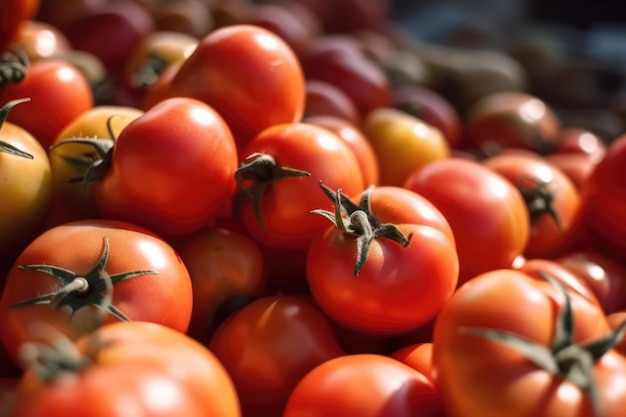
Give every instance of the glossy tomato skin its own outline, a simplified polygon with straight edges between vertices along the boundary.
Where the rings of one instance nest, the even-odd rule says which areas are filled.
[[[60,58],[50,58],[32,62],[27,69],[26,76],[19,84],[0,86],[0,104],[16,99],[28,98],[32,100],[27,104],[15,107],[10,113],[7,119],[29,131],[46,149],[51,145],[59,132],[74,118],[94,105],[93,93],[85,75],[74,65]]]
[[[283,417],[335,417],[350,416],[373,417],[393,416],[398,417],[423,416],[428,417],[445,417],[443,406],[436,390],[427,378],[416,370],[395,359],[380,354],[351,354],[330,360],[316,367],[301,380],[292,393],[285,409]]]
[[[167,238],[192,233],[208,225],[229,201],[235,190],[234,172],[237,167],[237,154],[234,141],[228,126],[215,110],[201,101],[181,97],[164,100],[133,121],[123,129],[116,141],[110,168],[96,184],[95,193],[96,204],[103,217],[135,222]]]
[[[310,214],[312,210],[332,207],[332,202],[322,191],[319,185],[320,181],[334,189],[341,188],[344,195],[353,196],[362,191],[365,187],[357,158],[351,148],[333,132],[310,123],[299,122],[276,125],[266,129],[254,138],[242,152],[243,157],[258,153],[272,156],[278,165],[308,172],[309,176],[281,179],[271,184],[264,193],[261,200],[261,211],[265,229],[254,213],[252,201],[248,200],[244,204],[239,215],[246,229],[255,240],[266,246],[283,249],[305,249],[314,236],[326,228],[328,222],[320,216]]]
[[[76,221],[52,228],[41,234],[26,247],[15,261],[7,277],[0,304],[1,317],[0,324],[2,341],[10,357],[17,362],[19,346],[24,342],[32,339],[32,324],[41,322],[51,325],[70,337],[75,338],[84,334],[99,320],[97,310],[87,302],[73,310],[74,315],[70,317],[72,310],[69,305],[52,308],[50,304],[12,306],[14,304],[41,295],[57,291],[64,285],[52,276],[39,271],[19,268],[24,265],[50,265],[66,269],[80,275],[90,272],[102,258],[106,237],[108,244],[108,255],[105,259],[104,272],[110,275],[138,271],[148,271],[138,276],[113,285],[112,305],[132,320],[156,322],[181,332],[187,331],[192,311],[192,288],[188,270],[178,255],[168,243],[148,230],[129,223],[101,219]],[[103,322],[112,323],[121,319],[107,313]],[[91,288],[91,294],[95,293],[95,289]]]
[[[35,20],[26,20],[21,26],[16,38],[15,43],[22,48],[30,61],[61,55],[70,51],[71,46],[67,38],[59,28],[51,24]]]
[[[15,416],[40,415],[72,415],[121,417],[128,415],[129,409],[142,410],[142,415],[151,416],[178,415],[181,411],[186,416],[202,416],[237,417],[241,415],[237,396],[231,379],[218,359],[201,344],[175,330],[153,323],[138,321],[107,324],[93,334],[76,341],[77,352],[89,356],[91,363],[76,373],[69,372],[48,383],[39,379],[33,370],[27,370],[19,381]],[[104,391],[108,400],[100,403]],[[102,344],[94,353],[94,344]],[[166,396],[168,401],[155,401],[156,397],[164,400]],[[172,394],[170,399],[165,393]]]
[[[226,121],[233,133],[238,148],[242,148],[256,135],[264,129],[277,124],[297,122],[303,114],[305,98],[305,86],[304,77],[300,63],[294,52],[285,41],[269,30],[252,25],[238,24],[214,30],[201,39],[197,48],[183,63],[171,81],[169,88],[169,96],[188,96],[201,100],[213,107]]]
[[[547,281],[530,277],[519,271],[504,269],[490,271],[474,278],[458,289],[437,318],[433,341],[433,376],[449,415],[455,417],[481,416],[485,417],[508,416],[593,416],[591,402],[586,394],[572,383],[543,370],[510,346],[469,333],[468,329],[485,328],[507,332],[548,348],[554,339],[556,317],[563,305],[563,294],[557,294],[554,287]],[[593,376],[598,388],[603,416],[618,416],[622,414],[625,400],[624,387],[626,359],[612,349],[593,364]],[[579,343],[605,336],[610,329],[605,316],[597,304],[591,303],[574,292],[569,291],[574,320],[573,343]]]
[[[292,390],[305,374],[318,365],[343,354],[329,321],[314,303],[306,297],[294,296],[267,296],[254,301],[233,314],[219,326],[207,346],[224,365],[231,377],[238,392],[244,417],[261,417],[281,415],[284,406]]]
[[[449,158],[432,162],[424,167],[413,172],[404,183],[404,187],[421,195],[435,205],[448,221],[454,234],[460,267],[459,285],[482,272],[494,269],[510,267],[516,258],[525,250],[529,237],[530,224],[528,212],[521,194],[506,178],[484,166],[479,162],[458,158]],[[475,240],[480,236],[480,244]]]

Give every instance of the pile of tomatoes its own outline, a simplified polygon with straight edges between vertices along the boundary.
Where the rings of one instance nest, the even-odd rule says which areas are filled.
[[[525,83],[526,69],[502,51],[490,51],[512,76],[499,84],[488,65],[470,75],[443,69],[441,57],[482,52],[421,44],[392,23],[387,1],[115,0],[2,0],[0,12],[0,416],[51,416],[380,417],[623,416],[626,402],[626,135],[607,137],[582,124],[565,123],[553,106]]]

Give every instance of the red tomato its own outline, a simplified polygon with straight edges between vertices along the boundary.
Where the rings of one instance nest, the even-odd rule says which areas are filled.
[[[435,205],[448,221],[454,234],[460,264],[459,285],[476,275],[494,269],[510,267],[516,258],[524,252],[529,239],[530,224],[528,212],[522,196],[518,189],[506,178],[478,162],[457,158],[449,158],[432,162],[412,173],[404,183],[404,187],[421,195]]]
[[[374,417],[392,416],[397,417],[445,417],[444,406],[436,390],[428,379],[416,370],[392,358],[376,354],[351,354],[326,361],[313,369],[300,381],[291,394],[282,417],[343,417],[347,416]]]
[[[104,323],[122,320],[152,321],[182,332],[187,331],[192,311],[192,289],[189,274],[181,259],[168,243],[150,232],[132,224],[107,220],[85,220],[70,223],[52,228],[40,235],[28,245],[16,260],[7,277],[0,304],[0,336],[9,356],[17,362],[21,343],[33,340],[32,325],[39,322],[47,323],[73,338],[89,332],[100,319],[100,306],[104,305]],[[112,286],[112,296],[110,306],[106,301],[109,296],[108,284]]]
[[[237,394],[228,373],[216,357],[201,344],[179,332],[154,323],[135,321],[106,325],[93,334],[83,337],[75,345],[69,344],[36,367],[28,368],[19,381],[14,416],[21,417],[38,415],[55,416],[78,415],[82,416],[119,417],[128,416],[130,411],[148,417],[179,415],[190,416],[241,417]],[[45,345],[38,348],[38,353],[45,359]],[[60,373],[55,367],[59,367],[54,358],[63,364]],[[103,401],[102,392],[107,392]],[[43,367],[48,373],[42,372]]]
[[[34,61],[40,59],[53,57],[57,55],[61,55],[70,51],[71,47],[68,39],[59,28],[51,24],[35,20],[26,20],[21,26],[16,38],[15,43],[22,48],[30,61]]]
[[[484,165],[508,179],[520,192],[523,197],[530,215],[530,235],[528,243],[523,254],[528,257],[552,257],[561,253],[570,246],[574,236],[578,231],[578,218],[581,206],[581,197],[579,191],[566,175],[555,166],[539,156],[529,156],[522,154],[507,153],[494,156],[483,161]]]
[[[305,82],[300,63],[294,52],[283,39],[269,30],[252,25],[238,24],[213,30],[203,38],[194,52],[186,59],[170,82],[169,96],[189,96],[203,101],[216,109],[232,130],[238,148],[245,146],[252,138],[263,130],[276,124],[296,122],[302,117],[305,103]]]
[[[439,315],[436,321],[433,342],[433,374],[436,386],[450,415],[455,417],[550,416],[570,417],[591,416],[615,417],[621,416],[626,405],[626,358],[611,348],[616,342],[604,338],[610,331],[608,322],[599,306],[551,281],[532,278],[521,272],[512,270],[494,270],[476,277],[458,289]]]
[[[432,356],[433,344],[429,342],[417,343],[406,346],[396,350],[390,354],[391,357],[400,361],[411,367],[430,379],[432,378]]]
[[[401,334],[418,328],[436,316],[456,288],[458,276],[458,259],[449,226],[441,214],[429,203],[417,195],[399,187],[372,187],[356,198],[360,198],[358,205],[337,193],[334,212],[321,212],[335,223],[316,236],[309,247],[307,259],[307,278],[312,297],[330,317],[342,325],[362,332],[385,335]],[[383,189],[381,196],[377,195],[379,189]]]
[[[273,126],[260,133],[241,152],[245,157],[235,175],[241,180],[240,201],[235,202],[237,211],[246,229],[254,239],[266,246],[284,249],[305,249],[314,237],[328,226],[323,218],[310,214],[311,210],[329,207],[331,203],[318,187],[321,180],[330,187],[341,188],[345,194],[351,196],[361,192],[364,188],[360,166],[354,153],[348,144],[330,130],[308,123],[287,123]]]
[[[214,109],[202,102],[194,99],[181,97],[164,100],[130,123],[119,134],[111,155],[107,155],[109,166],[95,185],[95,202],[102,216],[137,223],[165,237],[175,237],[194,232],[208,226],[230,200],[235,190],[234,174],[237,167],[237,154],[234,141],[228,126]]]
[[[328,82],[309,78],[306,82],[306,89],[305,110],[304,117],[323,115],[333,115],[344,119],[352,123],[356,126],[360,126],[361,121],[361,117],[355,105],[350,97],[336,86]]]
[[[15,42],[21,27],[25,22],[33,18],[38,10],[40,0],[3,0],[0,6],[0,55],[5,52],[11,43]]]
[[[306,298],[290,296],[266,296],[251,303],[231,315],[218,327],[209,344],[209,348],[224,365],[235,385],[242,405],[243,417],[261,417],[282,415],[282,410],[292,390],[305,374],[318,365],[343,354],[330,324],[315,304]]]
[[[76,66],[58,57],[33,61],[28,68],[24,80],[17,84],[0,86],[0,102],[28,97],[32,100],[28,105],[20,106],[11,111],[7,120],[20,126],[28,131],[47,149],[54,141],[59,132],[73,119],[94,105],[94,100],[91,88],[84,74]]]

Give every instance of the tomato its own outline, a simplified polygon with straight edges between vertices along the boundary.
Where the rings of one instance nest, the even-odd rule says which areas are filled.
[[[581,197],[579,192],[567,175],[538,155],[532,156],[511,153],[494,156],[483,161],[484,165],[508,179],[521,193],[527,206],[530,217],[530,237],[523,254],[529,257],[551,257],[563,252],[571,244],[573,237],[578,231],[578,218],[581,206]]]
[[[210,224],[232,197],[236,187],[234,175],[237,165],[237,154],[234,141],[228,126],[215,110],[201,101],[189,98],[179,97],[162,101],[128,124],[120,133],[111,151],[98,163],[102,165],[87,175],[87,181],[96,180],[94,194],[97,208],[102,217],[134,222],[167,238],[173,238],[197,231]]]
[[[604,155],[606,151],[606,145],[600,136],[586,128],[578,127],[563,127],[560,133],[557,147],[555,151],[557,153],[573,153],[589,155],[591,157],[597,160],[601,159]]]
[[[43,334],[57,343],[57,351],[37,367],[28,367],[18,384],[14,416],[46,415],[55,416],[71,415],[119,417],[128,415],[131,410],[143,416],[162,416],[171,415],[231,417],[241,416],[237,395],[231,379],[223,366],[215,356],[202,345],[182,333],[155,323],[136,321],[105,325],[92,334],[85,336],[74,344],[59,344],[58,336]],[[41,358],[46,358],[46,340],[34,346]],[[60,373],[54,358],[64,364]]]
[[[342,417],[346,416],[377,417],[389,416],[400,417],[445,417],[443,405],[436,390],[424,375],[395,359],[376,354],[351,354],[329,360],[312,369],[298,384],[293,391],[285,408],[284,417]]]
[[[373,185],[379,185],[379,166],[377,157],[373,147],[360,128],[347,120],[331,115],[309,115],[304,118],[303,122],[313,124],[330,130],[337,134],[337,136],[345,141],[353,151],[361,168],[362,177],[366,186]]]
[[[521,194],[513,184],[501,175],[478,162],[459,158],[449,158],[432,162],[414,172],[408,177],[403,186],[421,195],[435,205],[448,221],[454,234],[459,261],[459,285],[481,273],[494,269],[510,267],[516,258],[523,253],[529,240],[530,228],[529,214]],[[480,245],[476,242],[480,236]]]
[[[404,111],[388,107],[381,107],[369,113],[362,124],[362,131],[371,143],[379,162],[380,184],[384,185],[401,186],[410,174],[417,169],[437,160],[445,159],[450,156],[450,147],[446,139],[439,129]]]
[[[586,186],[588,180],[598,161],[596,157],[585,153],[567,152],[559,152],[543,156],[547,161],[557,168],[566,175],[576,188],[580,194]]]
[[[502,91],[487,95],[472,104],[469,109],[465,126],[465,140],[469,146],[480,148],[491,145],[529,149],[542,154],[552,152],[557,148],[561,126],[561,121],[553,109],[545,102],[532,94],[516,91]]]
[[[514,269],[492,270],[476,277],[459,288],[439,314],[435,325],[433,341],[433,378],[449,414],[454,417],[549,416],[622,416],[626,403],[626,358],[612,348],[617,341],[607,339],[610,329],[604,314],[598,305],[565,288],[554,279],[536,279]]]
[[[86,144],[63,142],[68,139],[84,138],[101,140],[104,153],[113,146],[113,141],[125,126],[145,112],[132,107],[108,105],[97,105],[80,114],[67,124],[57,136],[48,152],[52,176],[52,187],[55,200],[69,212],[71,219],[75,220],[100,217],[93,194],[94,182],[84,183],[82,180],[92,162],[103,159],[92,147]],[[113,131],[109,133],[109,124]]]
[[[0,257],[4,258],[2,262],[10,263],[17,254],[39,233],[43,230],[52,197],[50,163],[45,150],[37,140],[23,128],[5,120],[7,114],[15,110],[20,106],[29,107],[31,103],[24,99],[7,102],[0,110],[0,178],[0,194],[3,200],[0,206]]]
[[[71,48],[69,41],[60,29],[48,23],[34,20],[26,20],[21,26],[16,38],[15,42],[19,47],[23,48],[24,52],[30,61],[57,56],[68,52]]]
[[[39,7],[39,0],[4,0],[0,5],[0,54],[4,53],[12,42],[15,42],[22,25],[27,21],[33,18],[37,12]]]
[[[192,290],[190,276],[183,262],[169,244],[149,231],[132,224],[108,220],[83,220],[58,226],[46,231],[33,240],[20,254],[8,274],[0,303],[0,336],[9,356],[17,361],[19,346],[33,338],[32,325],[39,322],[48,323],[74,339],[88,332],[99,319],[101,307],[105,323],[127,320],[149,321],[161,324],[184,333],[189,325],[192,309]],[[113,294],[109,305],[106,300]]]
[[[324,311],[335,321],[349,328],[368,333],[386,335],[396,335],[416,329],[435,317],[456,288],[458,276],[458,259],[453,238],[447,223],[441,214],[429,202],[401,187],[371,187],[359,196],[358,205],[336,191],[334,211],[317,211],[335,223],[314,238],[308,249],[307,262],[307,278],[312,296]],[[399,215],[388,215],[395,212],[403,212]],[[380,188],[384,191],[377,197]]]
[[[195,51],[185,60],[171,80],[169,87],[169,96],[188,96],[203,101],[213,107],[223,117],[233,133],[237,145],[240,150],[255,136],[268,127],[278,124],[297,122],[303,114],[305,102],[305,86],[304,77],[299,60],[288,44],[277,35],[266,29],[252,25],[237,24],[214,30],[201,39]]]
[[[282,410],[292,390],[305,374],[318,365],[342,354],[331,325],[315,304],[306,298],[291,296],[267,296],[256,300],[229,316],[217,329],[210,341],[208,347],[223,364],[231,377],[239,395],[244,416],[259,417],[282,415]]]
[[[583,204],[582,215],[583,231],[585,238],[593,247],[622,259],[626,256],[626,184],[622,179],[622,172],[626,162],[626,135],[620,135],[607,148],[604,156],[595,166],[587,181],[587,185],[582,193]]]
[[[154,20],[155,30],[160,31],[166,31],[189,35],[195,38],[201,38],[211,31],[214,27],[214,23],[211,14],[210,8],[205,5],[202,0],[179,0],[171,2],[155,2],[155,7],[149,9]]]
[[[586,283],[594,293],[606,314],[610,314],[616,311],[626,309],[626,266],[621,262],[601,252],[593,250],[588,249],[572,251],[564,254],[557,258],[556,260]]]
[[[388,106],[391,100],[389,83],[384,71],[364,54],[357,40],[347,35],[336,35],[326,34],[317,37],[313,43],[300,58],[306,79],[312,79],[325,81],[334,85],[344,92],[356,106],[361,117],[365,117],[370,112],[379,107]]]
[[[311,116],[322,115],[332,115],[342,118],[356,126],[360,126],[361,122],[361,117],[352,99],[336,86],[328,82],[314,79],[307,79],[305,86],[306,92],[304,118]]]
[[[9,115],[7,120],[20,126],[28,131],[47,149],[67,123],[93,106],[94,100],[91,88],[84,74],[75,66],[59,57],[33,61],[27,69],[26,76],[19,84],[0,86],[0,102],[28,97],[32,100],[28,105],[16,107]]]
[[[429,342],[422,343],[416,343],[405,346],[392,352],[389,356],[402,362],[411,367],[430,379],[432,372],[432,356],[433,344]]]
[[[364,189],[360,166],[354,153],[348,144],[330,130],[308,123],[299,122],[275,125],[261,132],[241,151],[244,158],[236,174],[240,183],[240,190],[235,205],[235,212],[250,235],[262,245],[283,249],[305,249],[314,236],[326,228],[327,224],[323,218],[310,214],[311,210],[328,207],[332,204],[319,189],[320,180],[330,187],[341,187],[345,195],[355,195]]]
[[[264,294],[267,279],[263,255],[257,243],[244,234],[223,228],[209,228],[177,240],[172,243],[188,270],[191,277],[194,301],[191,322],[187,333],[200,340],[205,340],[222,318],[219,313],[230,314],[229,310]]]

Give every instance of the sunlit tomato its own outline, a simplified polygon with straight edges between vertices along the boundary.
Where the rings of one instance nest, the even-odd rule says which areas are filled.
[[[377,417],[389,416],[400,417],[445,417],[444,406],[434,386],[423,374],[393,358],[377,354],[351,354],[329,360],[316,367],[301,380],[292,392],[285,408],[284,417],[342,417],[346,416]]]
[[[10,100],[28,97],[32,101],[27,105],[19,106],[12,110],[7,119],[29,131],[46,149],[52,144],[58,134],[67,124],[81,113],[92,107],[94,103],[92,91],[84,74],[76,67],[65,60],[54,58],[49,58],[36,61],[31,63],[27,70],[25,79],[17,84],[11,84],[0,87],[0,102],[5,103]]]
[[[235,211],[252,237],[263,245],[285,249],[305,249],[314,237],[328,226],[327,221],[321,217],[311,214],[312,210],[329,207],[333,205],[319,188],[320,180],[330,187],[341,188],[345,194],[351,196],[361,192],[365,188],[358,160],[350,146],[330,130],[308,123],[288,123],[276,125],[265,130],[255,137],[240,153],[245,157],[235,175],[241,180],[239,195],[235,203]]]
[[[193,308],[191,322],[187,333],[198,340],[206,340],[222,318],[220,314],[229,314],[231,309],[236,308],[264,294],[267,279],[263,255],[257,243],[241,233],[222,228],[209,228],[177,240],[172,243],[188,270],[192,281],[193,297]]]
[[[135,321],[105,325],[92,334],[81,338],[75,345],[69,344],[51,354],[45,351],[53,349],[44,343],[59,343],[58,335],[40,334],[40,345],[30,345],[36,349],[35,359],[46,358],[37,366],[29,367],[18,383],[14,413],[15,417],[39,415],[56,416],[71,415],[116,417],[127,416],[130,411],[139,413],[143,416],[161,416],[170,415],[232,417],[241,417],[237,395],[231,379],[219,360],[201,344],[179,332],[154,323]],[[106,392],[106,401],[101,401],[103,392]],[[57,373],[59,365],[63,370]]]
[[[82,179],[93,162],[103,158],[96,151],[93,146],[79,143],[60,143],[68,139],[102,139],[103,150],[113,146],[113,141],[125,126],[145,112],[132,107],[120,106],[99,105],[86,110],[67,124],[57,136],[48,152],[52,175],[52,186],[54,199],[66,209],[74,220],[100,217],[93,194],[94,182],[83,183]],[[109,124],[113,134],[109,131]]]
[[[98,210],[103,217],[135,222],[167,238],[192,233],[210,224],[230,200],[236,188],[234,175],[237,165],[237,153],[232,135],[224,121],[214,109],[202,102],[191,98],[179,97],[162,101],[131,122],[120,132],[108,161],[110,165],[95,185],[94,194]]]
[[[595,156],[583,153],[571,152],[558,152],[543,156],[547,161],[556,167],[569,178],[580,194],[586,186],[586,183],[599,160]]]
[[[300,56],[304,73],[307,79],[314,79],[328,82],[334,85],[344,92],[356,106],[361,117],[365,117],[368,113],[377,108],[389,105],[391,99],[389,82],[383,70],[365,55],[357,40],[347,35],[333,35],[327,34],[322,36],[318,36],[305,53]]]
[[[528,243],[523,254],[528,257],[551,257],[559,254],[571,244],[574,234],[578,232],[578,217],[580,213],[581,197],[578,190],[569,178],[555,166],[540,157],[509,153],[494,156],[483,161],[483,164],[506,178],[519,190],[525,201],[530,217],[530,235]]]
[[[309,246],[307,260],[307,278],[312,296],[321,308],[334,320],[343,325],[365,333],[395,335],[416,329],[430,320],[436,315],[454,291],[458,277],[458,258],[450,228],[441,213],[419,195],[399,187],[372,187],[359,196],[354,197],[358,204],[336,193],[334,210],[320,213],[334,222],[322,233],[318,234]],[[384,191],[377,197],[379,188]]]
[[[291,296],[267,296],[254,301],[228,317],[218,328],[211,339],[208,347],[224,365],[235,385],[242,405],[243,417],[261,417],[282,415],[282,410],[292,390],[305,374],[318,365],[343,354],[338,344],[331,325],[316,305],[308,299]]]
[[[506,178],[478,162],[457,158],[449,158],[432,162],[412,173],[404,183],[404,187],[421,195],[435,205],[448,221],[453,232],[459,259],[460,267],[459,283],[463,283],[477,274],[493,269],[510,267],[515,259],[525,250],[530,234],[530,221],[525,202],[519,190]]]
[[[392,97],[390,106],[400,109],[410,114],[439,129],[442,133],[451,147],[456,147],[460,144],[462,136],[462,122],[457,110],[452,105],[448,100],[431,88],[416,86],[418,85],[405,85],[392,90]]]
[[[328,82],[309,78],[306,82],[306,97],[304,117],[319,115],[332,115],[343,118],[357,126],[361,125],[361,117],[353,101],[341,90],[336,86]]]
[[[368,114],[362,125],[362,131],[374,148],[379,163],[380,179],[380,185],[401,186],[410,174],[416,170],[434,161],[447,158],[450,154],[450,146],[439,129],[404,111],[388,107],[381,107]]]
[[[0,6],[0,54],[6,51],[11,43],[15,42],[21,27],[25,22],[33,18],[38,11],[40,0],[3,0]]]
[[[361,168],[362,175],[365,186],[374,185],[379,185],[380,180],[378,160],[375,152],[370,142],[365,136],[360,128],[349,121],[336,116],[319,114],[321,115],[304,116],[303,122],[313,124],[331,130],[347,143],[353,151]]]
[[[626,309],[626,266],[623,264],[601,252],[592,250],[579,250],[566,253],[555,260],[575,274],[584,282],[585,282],[594,293],[606,314],[609,314],[615,311]]]
[[[32,325],[39,322],[47,323],[74,339],[92,330],[103,312],[105,324],[126,319],[159,323],[183,333],[187,330],[192,312],[192,289],[189,274],[181,259],[168,243],[147,230],[132,224],[107,220],[85,220],[65,224],[47,230],[31,242],[17,258],[7,277],[0,304],[0,325],[2,341],[10,357],[18,361],[19,345],[34,338]],[[110,304],[106,302],[111,290],[112,296]]]
[[[180,67],[170,82],[169,89],[169,96],[188,96],[203,101],[213,107],[225,120],[232,131],[238,148],[245,146],[252,138],[263,130],[276,124],[297,122],[304,112],[305,96],[304,77],[300,63],[294,52],[285,41],[269,30],[252,25],[238,24],[214,30],[201,39],[199,45]]]
[[[515,91],[504,91],[490,94],[475,102],[469,109],[464,131],[467,145],[480,148],[486,145],[496,145],[502,147],[515,147],[533,150],[539,153],[551,153],[557,146],[561,125],[561,121],[555,112],[541,99],[531,94]]]
[[[597,160],[601,159],[603,157],[606,150],[606,145],[600,136],[586,128],[576,127],[564,127],[560,132],[559,138],[555,153],[580,153],[591,156]]]
[[[599,306],[551,281],[532,278],[521,272],[508,269],[491,271],[476,277],[458,289],[440,313],[436,321],[433,342],[433,378],[450,416],[461,417],[532,416],[536,417],[559,416],[566,417],[593,416],[614,417],[621,416],[626,405],[626,358],[613,349],[616,340],[609,340],[610,328],[604,314]]]
[[[626,164],[626,134],[615,139],[607,148],[605,155],[595,166],[587,181],[587,185],[583,190],[583,226],[586,239],[595,247],[623,259],[626,255],[626,183],[623,179],[623,169]]]
[[[21,26],[16,38],[15,43],[21,47],[30,61],[51,57],[65,53],[71,49],[69,41],[60,29],[51,24],[35,20],[27,20]]]
[[[73,19],[69,25],[63,29],[73,48],[91,53],[100,59],[111,76],[117,78],[124,69],[126,61],[133,51],[149,33],[155,30],[154,22],[148,11],[133,1],[119,1],[111,2],[107,1]],[[107,36],[102,36],[103,32]]]
[[[15,102],[4,103],[0,120],[0,186],[0,195],[2,199],[0,206],[0,257],[4,258],[0,263],[10,262],[36,235],[42,231],[52,200],[50,163],[46,151],[36,139],[23,128],[10,122],[5,121],[6,112],[12,112],[21,106],[29,107],[31,102]]]

